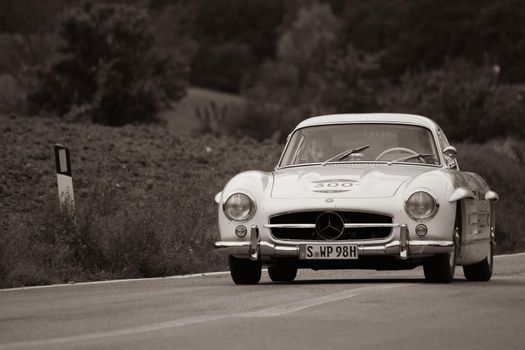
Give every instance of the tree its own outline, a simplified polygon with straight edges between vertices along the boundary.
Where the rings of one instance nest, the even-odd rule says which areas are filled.
[[[187,26],[187,31],[199,44],[192,62],[190,79],[192,84],[234,93],[238,93],[247,79],[251,78],[250,73],[255,70],[257,66],[265,60],[273,57],[275,53],[275,44],[278,37],[285,6],[285,1],[249,0],[198,0],[190,3],[193,5],[192,20]]]
[[[163,53],[155,44],[153,35],[146,26],[147,14],[144,9],[128,5],[83,2],[82,4],[67,11],[63,16],[58,32],[61,42],[50,67],[38,69],[36,76],[37,80],[34,91],[27,96],[32,113],[47,113],[76,118],[90,114],[92,122],[115,126],[133,122],[152,122],[160,108],[168,106],[182,98],[185,92],[186,70],[184,63]]]
[[[447,1],[441,0],[396,1],[399,5],[397,9],[394,8],[382,18],[377,15],[393,3],[380,0],[375,0],[378,4],[379,11],[368,1],[357,8],[363,10],[354,17],[359,20],[347,23],[349,34],[358,47],[377,49],[378,45],[369,45],[373,43],[381,43],[386,50],[381,63],[386,74],[393,78],[397,78],[407,72],[421,72],[439,68],[445,64],[447,60],[463,60],[478,66],[499,64],[502,68],[501,78],[504,82],[517,83],[525,81],[525,70],[521,63],[525,54],[525,45],[522,39],[525,34],[525,13],[522,0],[480,0],[476,1],[466,0]],[[369,39],[363,35],[362,23],[367,24],[364,29],[372,30],[372,34],[377,34],[373,27],[388,29],[388,32],[380,32],[381,36],[373,35],[366,45],[358,37]],[[367,15],[364,9],[374,12],[376,15]],[[352,13],[353,8],[348,7],[348,12]],[[353,18],[346,15],[347,20]]]
[[[245,119],[239,126],[244,127],[251,123],[258,126],[250,130],[242,129],[250,135],[261,138],[282,136],[282,131],[288,131],[301,120],[312,115],[349,112],[362,112],[372,107],[374,102],[363,78],[364,72],[373,68],[373,64],[368,68],[369,58],[351,45],[345,46],[340,41],[342,25],[338,17],[334,15],[329,5],[315,2],[299,8],[295,19],[289,28],[285,30],[278,41],[276,59],[264,63],[257,74],[254,85],[246,92],[248,99],[248,108]]]
[[[385,110],[425,115],[436,121],[445,131],[448,137],[453,141],[484,142],[491,139],[508,136],[523,137],[523,132],[520,126],[522,117],[525,112],[525,104],[523,100],[524,87],[519,85],[497,85],[497,74],[498,70],[493,67],[475,67],[461,60],[447,62],[443,68],[418,74],[408,74],[403,77],[401,85],[391,90],[382,103]]]
[[[19,34],[27,35],[34,34],[47,34],[53,29],[58,15],[67,4],[68,0],[48,0],[44,1],[38,0],[2,0],[0,3],[0,33]]]

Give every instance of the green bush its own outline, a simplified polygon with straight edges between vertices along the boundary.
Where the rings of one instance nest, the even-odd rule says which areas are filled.
[[[281,147],[273,142],[258,143],[248,138],[182,137],[161,126],[153,125],[116,128],[74,123],[60,123],[48,118],[29,119],[0,117],[4,137],[0,142],[0,217],[0,285],[7,286],[43,284],[113,278],[156,276],[224,270],[227,265],[223,257],[213,252],[213,242],[219,240],[217,221],[217,206],[212,199],[231,177],[241,171],[250,169],[271,170],[277,162]],[[52,146],[55,141],[70,146],[76,209],[72,217],[59,211]],[[32,135],[21,140],[20,135]]]
[[[498,85],[498,76],[496,67],[487,67],[477,68],[463,61],[453,61],[448,63],[441,69],[415,75],[407,74],[399,86],[392,89],[382,96],[382,108],[387,111],[426,115],[436,121],[446,132],[448,137],[453,140],[476,142],[485,142],[490,139],[509,136],[521,137],[525,135],[519,124],[525,112],[524,89],[523,85]]]
[[[254,58],[251,55],[249,46],[245,44],[231,43],[211,45],[206,46],[202,46],[193,58],[190,79],[192,83],[197,86],[204,86],[216,90],[236,93],[239,89],[240,82],[242,82],[243,78],[252,67]]]
[[[217,206],[212,199],[231,177],[242,171],[255,169],[270,171],[276,164],[283,146],[271,141],[260,142],[247,138],[226,138],[207,135],[202,137],[180,136],[158,125],[128,126],[120,128],[61,122],[46,118],[31,119],[0,116],[3,137],[0,141],[0,262],[0,283],[3,287],[120,278],[148,277],[222,270],[227,268],[227,260],[213,252],[213,242],[218,241]],[[525,204],[522,176],[525,170],[517,155],[523,154],[525,144],[509,139],[480,145],[464,143],[457,145],[461,169],[480,173],[502,198],[496,205],[498,252],[524,251],[525,242],[520,235],[524,222],[521,211]],[[75,195],[76,211],[69,213],[59,211],[52,146],[55,141],[70,147]]]
[[[27,92],[33,82],[32,66],[44,64],[51,55],[56,43],[55,36],[48,34],[34,34],[30,35],[12,34],[0,34],[0,112],[5,114],[14,113],[22,115],[26,115],[28,111],[27,100]]]
[[[155,44],[153,35],[147,26],[147,14],[145,10],[129,5],[103,4],[92,2],[84,2],[70,9],[63,16],[59,30],[59,35],[61,42],[49,67],[44,67],[37,71],[35,88],[28,96],[30,112],[34,114],[54,114],[71,119],[89,118],[96,123],[115,126],[133,122],[146,122],[154,120],[159,109],[179,100],[185,94],[185,66],[175,58],[163,53]]]
[[[324,114],[350,112],[362,112],[372,110],[376,105],[374,94],[370,87],[370,82],[365,77],[366,73],[375,67],[373,63],[374,58],[357,50],[351,45],[340,47],[342,24],[340,20],[332,11],[329,5],[314,2],[309,5],[301,6],[294,21],[289,25],[278,40],[276,58],[263,63],[255,75],[253,84],[243,92],[247,102],[244,110],[235,118],[230,118],[229,123],[223,124],[227,134],[241,133],[260,140],[271,137],[282,140],[293,127],[306,117]]]
[[[525,169],[525,164],[516,159],[512,153],[503,153],[502,149],[490,144],[469,144],[463,143],[457,145],[458,153],[458,161],[462,171],[472,171],[478,173],[487,181],[491,189],[499,193],[500,199],[496,204],[496,231],[497,253],[524,251],[525,247],[525,240],[521,233],[525,223],[525,219],[522,213],[525,206],[525,184],[522,180]]]

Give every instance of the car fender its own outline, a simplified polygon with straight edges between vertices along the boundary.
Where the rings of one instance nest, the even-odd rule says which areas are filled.
[[[218,213],[219,225],[222,239],[247,240],[249,237],[237,237],[234,232],[237,225],[244,225],[248,229],[262,217],[264,216],[264,202],[265,198],[269,198],[273,182],[273,174],[270,172],[257,171],[253,170],[240,173],[235,176],[225,185],[224,189],[215,196],[215,201],[219,204],[218,209]],[[233,194],[238,192],[245,193],[255,202],[256,210],[254,217],[246,221],[232,221],[225,217],[223,210],[223,206],[229,197]]]
[[[457,265],[467,265],[476,263],[485,259],[492,236],[490,235],[495,231],[494,223],[494,207],[493,202],[498,199],[497,193],[491,191],[483,178],[477,174],[470,172],[461,172],[454,170],[448,169],[442,171],[444,175],[448,177],[449,188],[445,196],[448,203],[455,206],[459,205],[461,214],[461,244],[460,253],[457,259]],[[452,217],[456,217],[455,213]]]
[[[436,234],[443,239],[452,239],[456,207],[456,203],[447,201],[452,190],[452,182],[449,176],[440,169],[437,170],[424,173],[406,182],[402,188],[399,194],[402,198],[404,204],[412,194],[418,191],[423,191],[427,192],[433,196],[437,202],[439,209],[434,217],[424,223],[428,228],[430,234]],[[409,222],[409,230],[413,232],[412,226],[416,226],[419,222]]]

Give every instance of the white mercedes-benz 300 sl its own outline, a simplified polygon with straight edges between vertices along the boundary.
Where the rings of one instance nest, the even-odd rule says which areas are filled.
[[[432,120],[420,116],[400,114],[341,114],[309,118],[300,123],[290,135],[278,164],[273,172],[247,171],[234,176],[214,199],[219,204],[218,217],[221,241],[215,243],[215,251],[228,256],[232,279],[236,284],[252,284],[260,282],[262,265],[268,266],[269,277],[274,281],[293,281],[299,268],[322,269],[351,269],[355,268],[383,270],[412,269],[423,264],[425,280],[432,282],[452,282],[456,265],[462,265],[467,280],[487,281],[492,277],[495,234],[494,203],[499,197],[478,174],[461,171],[456,158],[456,149],[450,145],[441,128]]]

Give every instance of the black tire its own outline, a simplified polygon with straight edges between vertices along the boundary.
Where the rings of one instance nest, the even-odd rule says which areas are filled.
[[[427,282],[436,283],[451,283],[454,277],[455,263],[452,266],[449,261],[450,261],[450,254],[439,254],[432,257],[426,259],[424,263],[424,272],[425,278]]]
[[[486,258],[482,261],[478,263],[473,265],[463,266],[463,269],[465,277],[468,281],[483,281],[485,282],[490,280],[492,276],[494,263],[493,254],[493,243],[490,244],[489,252]]]
[[[268,273],[271,280],[275,282],[290,282],[294,280],[297,274],[297,266],[281,265],[275,266],[268,266]]]
[[[261,277],[262,263],[261,261],[254,261],[247,259],[243,259],[229,256],[229,265],[230,269],[231,277],[235,284],[241,285],[252,284],[257,284],[260,280]]]
[[[425,259],[423,265],[425,278],[427,282],[436,283],[449,283],[453,281],[455,271],[456,263],[456,245],[454,245],[454,249],[452,252],[445,254],[439,254]]]
[[[452,252],[445,254],[439,254],[425,259],[423,265],[425,278],[427,282],[436,283],[449,283],[453,281],[455,272],[456,262],[461,250],[462,233],[461,210],[460,202],[458,202],[456,208],[456,214],[454,226],[454,231],[452,239],[454,243]]]

